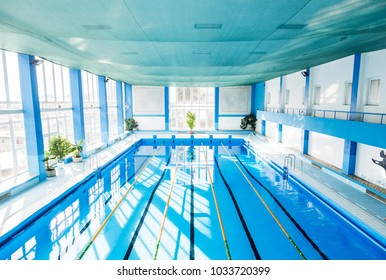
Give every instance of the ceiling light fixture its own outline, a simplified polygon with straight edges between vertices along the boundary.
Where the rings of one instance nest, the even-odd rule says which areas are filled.
[[[301,73],[303,76],[304,77],[308,77],[309,75],[308,71],[301,71]]]
[[[82,25],[82,27],[88,30],[105,30],[112,29],[111,26],[103,24],[98,24],[94,25]]]
[[[30,62],[30,63],[35,66],[39,66],[39,65],[43,64],[44,61],[39,59],[35,59]]]
[[[208,51],[193,51],[192,54],[195,55],[209,55],[212,53]]]
[[[220,29],[222,28],[222,24],[206,23],[202,23],[204,24],[194,24],[194,28],[197,29]]]
[[[295,30],[298,29],[302,29],[307,26],[305,25],[307,24],[282,24],[278,26],[277,29],[287,29],[285,30],[291,29]]]

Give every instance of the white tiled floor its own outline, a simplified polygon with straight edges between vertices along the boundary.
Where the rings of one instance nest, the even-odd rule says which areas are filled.
[[[191,134],[179,133],[141,132],[133,134],[119,142],[108,147],[97,154],[86,159],[81,163],[72,163],[68,164],[62,169],[57,170],[59,176],[49,178],[43,182],[36,185],[23,192],[0,203],[0,237],[42,207],[47,204],[70,188],[89,174],[95,169],[97,164],[101,165],[107,162],[116,155],[125,150],[137,140],[142,137],[147,138],[152,138],[154,134],[160,135],[157,137],[170,138],[174,134],[179,138],[189,138]],[[290,171],[330,199],[335,202],[386,238],[386,222],[382,220],[386,211],[386,205],[374,199],[363,193],[357,192],[356,196],[350,199],[331,185],[331,176],[325,173],[314,174],[312,171],[303,167],[308,164],[305,160],[301,165],[297,164],[297,169]],[[266,141],[254,141],[254,145],[256,145],[262,153],[272,159],[280,165],[283,161],[285,156],[289,153],[293,153],[282,146]],[[235,138],[248,138],[248,133],[240,133],[232,135]],[[228,134],[217,133],[213,134],[214,138],[227,138]],[[210,133],[203,134],[198,133],[194,135],[197,138],[203,137],[207,138]],[[373,203],[371,213],[365,204]],[[323,183],[314,176],[324,177]],[[296,154],[297,161],[303,157],[300,154]],[[348,187],[348,190],[352,191],[353,187]],[[339,184],[345,184],[343,180]],[[379,208],[373,206],[379,204]],[[376,217],[377,213],[380,217]]]

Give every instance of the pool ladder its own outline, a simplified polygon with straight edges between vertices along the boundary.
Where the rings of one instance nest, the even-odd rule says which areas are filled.
[[[293,154],[289,154],[284,158],[283,173],[283,180],[286,184],[288,182],[289,170],[289,168],[295,169],[296,165],[296,156]]]

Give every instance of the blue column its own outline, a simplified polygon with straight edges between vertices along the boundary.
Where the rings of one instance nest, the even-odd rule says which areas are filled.
[[[125,83],[124,85],[125,103],[125,119],[133,117],[133,111],[132,94],[132,85],[128,84]]]
[[[215,130],[218,130],[219,128],[219,123],[218,125],[219,119],[219,87],[215,87],[214,95],[215,93],[214,99],[215,103],[214,114]]]
[[[100,111],[100,116],[101,136],[101,142],[107,145],[108,143],[109,136],[108,117],[108,107],[107,103],[106,86],[105,77],[103,76],[98,76],[98,89],[99,93]]]
[[[262,120],[262,122],[261,127],[262,125],[261,130],[261,134],[264,136],[266,136],[266,120]]]
[[[43,138],[39,99],[37,82],[36,69],[32,62],[35,58],[32,56],[23,54],[19,54],[18,59],[20,79],[20,86],[22,98],[22,104],[24,115],[24,122],[26,138],[26,144],[28,167],[29,172],[39,176],[39,181],[42,181],[46,179],[45,165],[44,161],[44,142]]]
[[[349,119],[351,120],[355,120],[357,110],[358,96],[359,81],[360,75],[361,53],[354,55],[354,65],[353,69],[352,88],[351,97],[350,110],[350,114],[351,112]]]
[[[305,86],[304,101],[304,105],[305,115],[309,115],[311,114],[310,109],[310,104],[309,100],[310,94],[310,68],[307,68],[306,71],[307,74],[305,78]]]
[[[73,111],[73,119],[74,139],[75,141],[84,140],[83,145],[83,149],[82,156],[84,156],[85,146],[85,135],[84,114],[83,97],[82,92],[82,88],[81,71],[77,69],[70,69],[70,86],[72,103]]]
[[[259,110],[264,110],[265,104],[265,82],[260,82],[262,83],[259,83],[252,85],[251,106],[251,112],[256,115],[256,111]]]
[[[283,76],[280,76],[280,82],[279,99],[279,112],[282,113],[284,112],[285,96],[283,90],[284,92],[284,84],[283,86],[284,81],[282,80],[284,80]]]
[[[308,154],[309,142],[309,130],[303,130],[301,147],[300,147],[302,155],[303,154]]]
[[[122,82],[117,81],[116,83],[116,87],[117,111],[117,115],[118,133],[119,135],[123,133],[124,133],[124,125],[123,106],[123,101],[122,86]]]
[[[357,108],[358,90],[360,76],[360,72],[361,54],[355,54],[354,59],[352,86],[351,99],[349,120],[355,121],[356,117]],[[357,149],[357,143],[349,140],[345,140],[344,152],[342,170],[343,174],[351,175],[355,174],[355,169]]]
[[[169,130],[169,88],[170,87],[166,86],[164,88],[164,104],[165,122],[165,130]]]
[[[307,75],[305,77],[305,83],[304,102],[304,114],[306,115],[310,115],[311,113],[311,111],[309,109],[310,103],[309,105],[310,86],[309,88],[310,80],[310,68],[307,68],[306,71]],[[309,144],[309,131],[307,130],[303,130],[302,134],[301,145],[301,153],[304,154],[308,154]]]
[[[282,143],[282,134],[283,126],[282,124],[278,124],[278,142],[281,143]]]

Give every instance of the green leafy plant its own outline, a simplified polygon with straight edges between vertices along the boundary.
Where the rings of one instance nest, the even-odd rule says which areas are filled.
[[[133,131],[134,129],[138,129],[138,123],[135,119],[131,117],[131,118],[126,119],[124,120],[125,124],[125,129],[128,131]]]
[[[44,159],[43,160],[45,163],[45,169],[48,171],[54,170],[54,169],[50,164],[50,160],[53,159],[52,156],[49,151],[46,151],[44,155]]]
[[[73,146],[71,142],[65,137],[58,135],[49,139],[49,152],[52,157],[52,158],[56,158],[60,163],[62,161],[64,157],[73,151]]]
[[[193,133],[193,129],[195,128],[196,116],[195,114],[191,112],[187,112],[186,117],[186,122],[190,130],[190,133]]]
[[[76,140],[75,142],[72,146],[73,157],[79,158],[80,157],[81,157],[83,149],[83,141],[84,143],[83,139],[82,139],[77,142]]]
[[[241,121],[241,123],[240,128],[244,130],[247,129],[248,126],[250,126],[253,131],[256,129],[256,123],[257,119],[255,115],[251,113],[247,116],[244,117]]]

